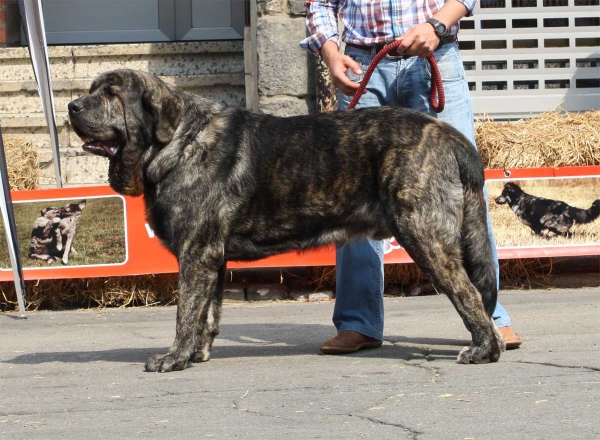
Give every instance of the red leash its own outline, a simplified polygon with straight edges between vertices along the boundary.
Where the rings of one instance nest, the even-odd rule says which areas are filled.
[[[443,111],[445,104],[445,98],[443,86],[440,73],[435,59],[433,54],[427,57],[431,67],[431,78],[432,84],[430,94],[430,100],[432,108],[435,112],[440,113]],[[356,105],[361,97],[364,93],[369,80],[377,65],[386,54],[395,49],[401,44],[402,40],[395,40],[382,48],[376,55],[371,62],[351,102],[347,107],[347,110],[353,109]]]

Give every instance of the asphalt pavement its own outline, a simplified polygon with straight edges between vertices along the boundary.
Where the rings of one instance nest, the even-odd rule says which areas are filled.
[[[210,362],[192,365],[184,371],[163,374],[143,372],[143,364],[149,355],[166,352],[173,339],[175,328],[175,307],[29,313],[25,321],[12,314],[0,314],[0,439],[180,439],[436,439],[599,439],[600,431],[600,288],[501,292],[501,301],[513,318],[513,328],[525,339],[521,348],[504,353],[498,363],[487,365],[460,365],[455,360],[460,348],[469,343],[469,335],[447,299],[443,295],[385,299],[385,341],[382,348],[343,356],[320,355],[319,344],[335,334],[331,319],[334,303],[259,302],[224,306],[221,329]]]

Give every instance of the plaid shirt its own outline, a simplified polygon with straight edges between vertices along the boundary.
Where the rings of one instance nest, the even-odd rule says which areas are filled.
[[[426,22],[430,18],[444,5],[445,0],[418,0],[414,1],[390,0],[374,0],[370,1],[350,0],[307,0],[305,4],[307,12],[306,21],[310,36],[300,42],[300,46],[311,53],[318,54],[322,45],[330,39],[340,46],[340,38],[338,31],[337,19],[341,19],[344,29],[341,39],[347,43],[368,46],[391,41],[405,33],[413,25]],[[458,0],[466,7],[471,15],[477,0]],[[449,35],[454,35],[458,33],[459,25],[455,24],[449,28]]]

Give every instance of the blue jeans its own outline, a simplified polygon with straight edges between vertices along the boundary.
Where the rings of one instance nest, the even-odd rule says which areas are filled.
[[[366,93],[360,98],[357,108],[390,105],[401,106],[421,111],[443,120],[464,134],[475,146],[474,117],[467,82],[456,42],[444,46],[434,53],[442,77],[446,99],[445,110],[438,115],[431,109],[429,101],[431,78],[429,62],[425,58],[391,59],[385,57],[380,61],[369,82]],[[354,330],[372,338],[383,339],[384,312],[383,307],[383,246],[381,242],[365,239],[359,239],[338,248],[336,254],[337,272],[336,276],[337,290],[333,321],[338,331]],[[363,75],[357,75],[348,69],[347,74],[352,81],[360,82],[375,53],[347,46],[345,53],[359,63],[363,71]],[[498,302],[492,316],[498,327],[510,326],[510,316]],[[495,242],[488,213],[488,228],[496,267],[497,285],[499,272]],[[352,98],[339,93],[339,110],[345,110]],[[487,192],[484,187],[484,193],[487,204]]]

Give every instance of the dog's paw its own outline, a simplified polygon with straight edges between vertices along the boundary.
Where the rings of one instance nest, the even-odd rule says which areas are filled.
[[[207,352],[203,350],[198,350],[193,357],[191,361],[194,363],[205,362],[209,361],[210,359],[210,355],[211,355],[210,351]]]
[[[150,372],[162,372],[179,371],[185,369],[187,364],[188,360],[187,358],[183,358],[174,354],[168,354],[166,355],[155,355],[151,357],[146,361],[145,366],[145,371]]]
[[[475,346],[469,347],[464,347],[460,352],[457,359],[458,362],[464,364],[482,364],[486,363],[497,362],[500,356],[500,349],[498,346],[497,350],[492,350],[488,348],[479,347]]]

